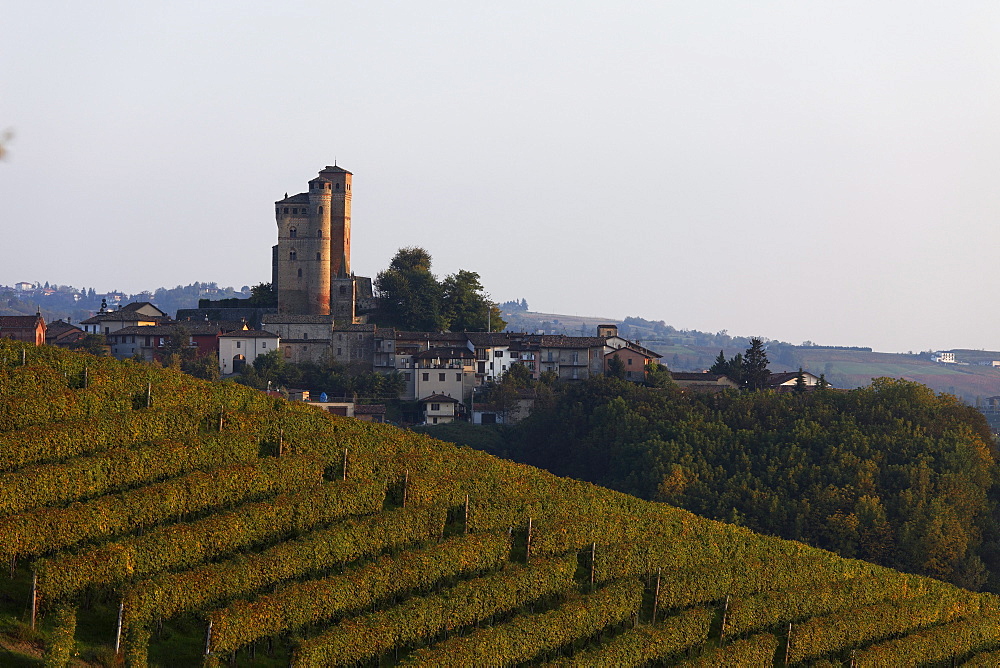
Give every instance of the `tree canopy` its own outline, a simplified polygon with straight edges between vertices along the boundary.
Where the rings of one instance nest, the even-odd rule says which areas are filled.
[[[488,298],[480,281],[480,275],[473,271],[461,270],[439,281],[431,271],[431,256],[424,248],[406,247],[398,250],[388,268],[377,275],[375,285],[379,298],[379,313],[376,317],[380,324],[410,331],[502,331],[506,324],[497,305]]]

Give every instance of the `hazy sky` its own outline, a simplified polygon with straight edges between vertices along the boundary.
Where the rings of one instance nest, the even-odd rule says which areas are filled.
[[[238,287],[270,279],[270,246],[276,241],[273,201],[305,189],[307,181],[333,160],[354,173],[353,269],[373,277],[402,245],[421,245],[433,255],[436,274],[475,269],[495,300],[526,298],[533,310],[622,318],[633,314],[679,327],[898,351],[962,347],[1000,349],[1000,312],[994,307],[1000,210],[1000,3],[994,2],[378,2],[35,2],[7,0],[0,43],[0,125],[17,133],[0,168],[0,283],[42,281],[132,292],[202,280]]]

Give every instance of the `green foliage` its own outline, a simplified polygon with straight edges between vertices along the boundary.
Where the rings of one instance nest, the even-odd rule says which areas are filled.
[[[801,624],[793,625],[787,661],[793,663],[820,657],[842,648],[864,644],[930,625],[950,621],[978,611],[979,600],[956,589],[950,596],[939,593],[917,599],[871,605],[812,619]],[[890,663],[874,663],[873,665],[893,665]]]
[[[693,660],[682,661],[676,665],[686,668],[728,668],[732,666],[771,666],[778,647],[778,640],[775,636],[768,634],[762,634],[728,643],[723,647],[714,649]]]
[[[558,661],[552,665],[561,667],[614,666],[623,668],[645,666],[654,661],[667,659],[684,650],[701,645],[707,640],[714,612],[711,608],[698,607],[682,611],[658,624],[641,625],[620,634],[594,649],[576,654],[571,658]],[[728,665],[751,665],[731,663]]]
[[[49,668],[63,668],[68,665],[73,657],[75,646],[74,638],[77,620],[75,608],[65,605],[57,607],[54,613],[55,622],[45,649],[44,658],[44,667]]]
[[[948,664],[997,647],[996,599],[701,517],[438,441],[417,433],[336,417],[236,385],[207,383],[164,369],[0,342],[0,545],[11,555],[28,547],[47,556],[19,568],[0,592],[9,603],[0,612],[10,630],[27,597],[31,570],[38,573],[44,630],[64,603],[79,604],[79,645],[114,628],[107,603],[124,605],[124,661],[146,666],[149,655],[192,663],[205,645],[205,618],[213,620],[211,666],[228,663],[227,653],[268,636],[280,645],[274,661],[283,663],[290,650],[302,665],[394,659],[394,649],[413,661],[466,664],[486,655],[528,665],[568,656],[565,663],[615,665],[676,661],[686,649],[692,665],[769,665],[779,641],[772,635],[738,636],[764,629],[781,635],[792,621],[792,649],[816,665],[834,665],[855,648],[859,665]],[[898,556],[902,544],[915,570],[948,569],[975,580],[979,543],[989,544],[993,463],[985,432],[964,406],[913,384],[879,381],[866,390],[778,395],[768,392],[705,397],[604,379],[555,390],[557,425],[538,423],[561,448],[566,430],[586,459],[627,470],[626,482],[661,497],[713,505],[713,487],[734,478],[722,508],[754,523],[770,514],[799,513],[807,530],[847,551]],[[709,617],[729,598],[724,643],[705,639]],[[654,596],[659,623],[631,627],[645,588],[646,611]],[[770,498],[767,480],[782,480],[790,496]],[[85,656],[110,656],[106,647],[80,649]],[[593,595],[575,594],[581,581]],[[50,555],[58,544],[74,548]]]
[[[805,542],[851,556],[945,580],[976,590],[1000,567],[995,555],[1000,532],[993,520],[997,503],[991,494],[997,465],[988,428],[977,411],[914,383],[878,378],[870,387],[848,392],[815,391],[798,395],[767,392],[709,395],[645,388],[606,377],[567,386],[559,391],[550,409],[543,408],[506,433],[508,442],[501,450],[520,461],[650,499],[665,501],[711,518],[743,524],[755,530]]]
[[[454,636],[430,648],[416,651],[405,664],[450,666],[475,665],[486,656],[496,665],[515,665],[532,659],[543,652],[560,648],[578,638],[588,637],[609,626],[630,619],[638,614],[643,588],[641,582],[631,580],[611,584],[586,596],[575,597],[553,610],[533,615],[521,615],[506,623],[476,631],[465,636]],[[616,646],[608,658],[628,657],[629,651],[621,652]],[[606,665],[627,665],[614,662]]]
[[[497,614],[513,610],[523,604],[547,595],[567,590],[572,584],[576,563],[575,555],[571,558],[559,558],[536,562],[524,568],[513,568],[469,582],[462,582],[436,595],[413,598],[393,608],[343,621],[326,632],[299,644],[292,661],[299,665],[344,665],[377,657],[400,644],[404,645],[432,637],[444,630],[455,630]],[[460,660],[451,665],[470,665]],[[634,610],[639,607],[636,597]]]
[[[363,609],[391,597],[427,587],[448,577],[475,573],[499,567],[508,555],[510,545],[506,537],[487,534],[465,536],[396,556],[384,556],[371,563],[337,576],[297,583],[249,602],[240,601],[210,614],[213,623],[212,650],[216,654],[230,652],[266,636],[326,621],[354,610]]]
[[[43,554],[98,537],[107,537],[151,526],[170,518],[247,499],[303,487],[322,479],[323,463],[312,457],[264,459],[257,462],[216,469],[211,472],[197,471],[172,480],[60,508],[41,509],[0,519],[0,535],[4,536],[2,554],[8,559],[20,556]]]
[[[251,295],[248,300],[248,305],[257,308],[277,307],[278,303],[277,292],[270,282],[263,282],[251,287]]]
[[[750,344],[743,356],[742,372],[743,382],[749,390],[760,390],[765,388],[770,374],[768,367],[768,360],[763,341],[759,338],[752,338]]]
[[[377,275],[375,285],[379,298],[379,312],[376,317],[382,325],[409,331],[502,331],[506,325],[496,304],[486,297],[478,272],[460,270],[439,282],[431,272],[431,257],[426,250],[416,247],[400,248],[388,268]]]

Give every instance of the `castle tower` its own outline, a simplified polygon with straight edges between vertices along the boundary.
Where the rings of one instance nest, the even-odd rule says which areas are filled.
[[[350,272],[350,249],[351,173],[341,168],[328,166],[309,182],[308,192],[294,195],[275,202],[275,209],[278,237],[274,261],[279,313],[310,315],[331,315],[331,281]]]

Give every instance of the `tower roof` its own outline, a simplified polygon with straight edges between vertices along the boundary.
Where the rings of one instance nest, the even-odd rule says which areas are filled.
[[[340,173],[353,174],[347,170],[335,165],[336,166],[326,166],[320,173],[321,175],[325,173]]]

